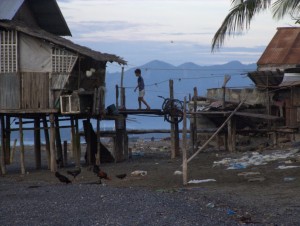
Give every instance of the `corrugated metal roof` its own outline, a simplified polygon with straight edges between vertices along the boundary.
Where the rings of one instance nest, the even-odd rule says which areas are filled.
[[[260,58],[257,62],[258,66],[265,65],[279,65],[296,64],[300,64],[300,34],[299,36],[300,31],[300,27],[282,27],[277,29],[277,31],[273,38]]]
[[[15,15],[16,14],[18,10],[21,6],[23,4],[24,0],[1,0],[0,3],[0,19],[3,20],[12,20]]]
[[[34,28],[30,28],[22,23],[15,21],[0,21],[0,27],[2,27],[6,29],[14,29],[18,31],[37,38],[42,39],[59,46],[70,50],[76,53],[90,57],[95,60],[100,61],[117,62],[117,63],[125,65],[127,63],[123,59],[115,55],[111,54],[103,53],[89,49],[89,48],[76,44],[67,39],[61,37],[40,29]]]
[[[0,20],[13,20],[18,13],[19,10],[25,1],[28,5],[39,27],[47,31],[56,35],[67,36],[71,36],[71,33],[65,20],[56,1],[57,0],[0,0]]]

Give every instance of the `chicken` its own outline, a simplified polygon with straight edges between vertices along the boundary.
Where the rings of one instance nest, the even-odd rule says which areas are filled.
[[[97,175],[99,179],[99,183],[101,184],[101,182],[102,184],[101,179],[110,180],[111,180],[110,177],[108,177],[107,173],[101,170],[99,166],[95,165],[94,164],[93,171],[96,175]]]
[[[67,177],[63,175],[58,172],[55,172],[55,176],[59,179],[60,182],[68,184],[72,182],[67,178]]]
[[[116,177],[122,180],[123,179],[128,175],[125,173],[124,174],[120,174],[116,175]]]
[[[81,169],[79,166],[77,169],[73,170],[68,170],[67,172],[68,174],[73,176],[73,180],[75,180],[75,178],[81,173]]]

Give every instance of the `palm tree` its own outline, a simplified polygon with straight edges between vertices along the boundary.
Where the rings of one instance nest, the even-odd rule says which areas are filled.
[[[231,0],[232,7],[229,13],[224,20],[222,24],[215,34],[212,40],[212,44],[211,49],[213,51],[218,50],[224,43],[226,36],[234,36],[239,34],[245,30],[247,30],[250,28],[250,24],[255,15],[261,12],[271,8],[273,14],[273,18],[279,20],[283,18],[284,16],[289,14],[292,19],[296,20],[296,23],[300,23],[300,0],[278,0],[274,1],[270,0]]]

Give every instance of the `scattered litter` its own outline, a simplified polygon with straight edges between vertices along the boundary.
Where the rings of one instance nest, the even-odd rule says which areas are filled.
[[[178,171],[178,170],[174,172],[174,175],[182,175],[183,174],[182,171]]]
[[[244,169],[248,166],[246,164],[240,163],[232,163],[234,164],[230,164],[230,166],[226,169],[230,170],[228,169]]]
[[[265,181],[265,178],[263,177],[255,177],[257,178],[252,178],[248,179],[248,182],[261,182]]]
[[[278,169],[286,169],[299,168],[300,166],[287,166],[281,165],[276,168]]]
[[[226,214],[231,216],[236,214],[236,212],[232,210],[229,209],[227,212],[228,213]]]
[[[213,203],[209,203],[205,206],[209,208],[214,208],[215,206],[215,204]]]
[[[239,175],[237,176],[245,176],[243,177],[248,178],[254,176],[260,175],[260,172],[242,172],[237,174]]]
[[[237,159],[231,158],[225,158],[219,161],[215,161],[213,164],[213,168],[214,167],[223,165],[229,168],[226,169],[243,169],[248,167],[251,166],[266,165],[268,163],[272,161],[280,160],[284,160],[288,158],[294,158],[298,156],[300,156],[299,153],[299,149],[297,148],[292,148],[294,149],[284,150],[285,151],[279,150],[275,151],[269,154],[261,154],[257,152],[253,152],[249,154],[245,154],[240,158],[235,158]]]
[[[146,176],[147,175],[147,171],[137,170],[130,173],[132,174],[130,175],[135,176]]]
[[[296,178],[294,177],[285,177],[284,180],[286,182],[294,181]]]
[[[187,183],[190,184],[204,183],[209,182],[216,182],[216,180],[214,179],[204,179],[202,180],[191,180]]]

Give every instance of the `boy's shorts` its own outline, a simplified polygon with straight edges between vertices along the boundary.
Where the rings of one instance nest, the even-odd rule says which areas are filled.
[[[145,93],[145,90],[140,90],[139,93],[139,97],[144,97]]]

